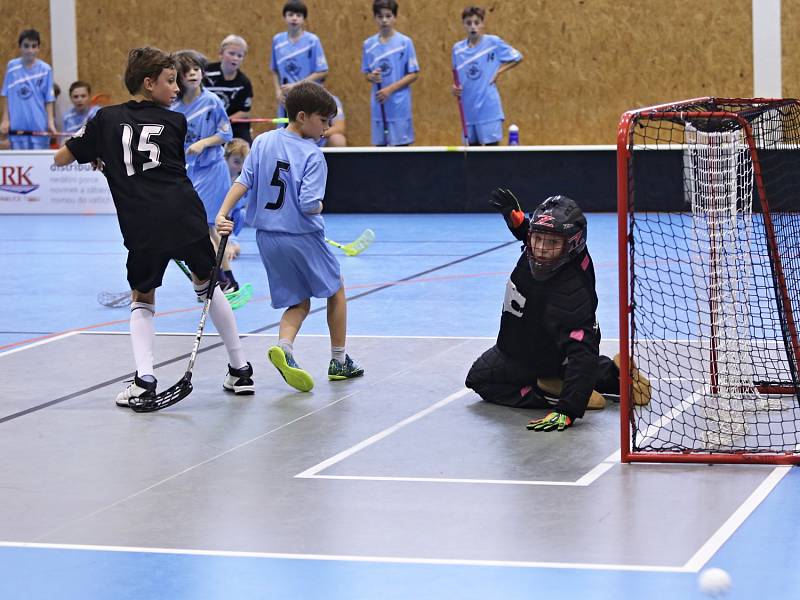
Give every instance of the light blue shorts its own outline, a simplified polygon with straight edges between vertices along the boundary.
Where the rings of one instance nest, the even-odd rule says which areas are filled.
[[[213,226],[217,214],[231,185],[227,164],[223,161],[218,161],[206,166],[200,167],[189,166],[187,173],[205,208],[207,217],[207,223]]]
[[[50,146],[50,138],[46,136],[26,136],[10,135],[9,139],[12,149],[19,150],[48,149]]]
[[[467,126],[468,139],[471,144],[487,144],[501,141],[503,138],[503,120],[487,122]]]
[[[272,308],[284,308],[294,306],[311,297],[328,298],[336,293],[342,286],[340,266],[330,247],[326,242],[322,231],[304,234],[294,234],[257,230],[256,239],[263,264],[267,273]]]
[[[388,143],[385,137],[382,121],[373,121],[371,130],[372,144],[376,146],[400,146],[414,143],[414,132],[412,119],[401,121],[393,121],[387,122],[389,133]]]

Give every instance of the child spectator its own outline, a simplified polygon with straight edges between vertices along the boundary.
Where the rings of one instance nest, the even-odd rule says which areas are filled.
[[[41,43],[40,33],[34,29],[28,29],[21,32],[18,38],[20,57],[10,60],[7,66],[0,96],[4,97],[0,127],[0,135],[7,135],[11,130],[10,141],[11,149],[47,149],[50,141],[48,136],[14,135],[13,131],[31,131],[56,133],[54,106],[55,100],[52,69],[48,63],[37,59]]]
[[[345,116],[343,106],[339,98],[331,93],[337,108],[336,116],[331,120],[330,125],[325,132],[324,136],[321,137],[318,143],[319,147],[343,147],[347,146],[346,134],[346,127]]]
[[[362,52],[362,70],[368,82],[375,84],[375,91],[371,98],[372,143],[377,146],[405,146],[414,142],[410,85],[419,78],[419,67],[412,39],[394,29],[399,6],[395,0],[376,0],[373,4],[373,14],[380,32],[364,40]]]
[[[209,91],[215,93],[222,101],[230,120],[247,118],[251,109],[253,97],[253,88],[249,79],[240,68],[245,58],[248,48],[247,42],[241,37],[237,35],[228,35],[221,43],[219,56],[221,61],[209,64],[204,72],[205,88]],[[249,123],[232,123],[232,131],[233,137],[241,139],[252,144],[251,127]]]
[[[303,1],[291,0],[283,6],[282,14],[287,26],[287,30],[274,36],[272,42],[271,65],[279,117],[286,117],[285,98],[294,85],[304,81],[323,82],[328,71],[328,65],[319,37],[303,29],[308,15],[308,10]]]
[[[91,105],[91,88],[90,84],[82,81],[75,81],[70,85],[69,92],[69,96],[73,106],[64,114],[62,130],[66,133],[76,133],[90,119],[98,112],[100,106]]]
[[[224,146],[224,157],[229,170],[230,181],[231,185],[241,173],[245,159],[250,151],[250,146],[245,140],[238,138],[234,138]],[[245,195],[237,204],[231,212],[231,218],[234,223],[234,227],[233,231],[229,237],[226,252],[229,261],[237,258],[241,250],[239,242],[237,237],[241,231],[244,225],[244,214],[247,203],[247,195]]]
[[[322,86],[308,82],[296,85],[287,95],[286,106],[290,122],[286,128],[275,129],[257,137],[246,160],[241,174],[228,193],[216,219],[217,227],[221,234],[231,233],[234,224],[225,217],[247,191],[253,196],[247,210],[247,222],[257,228],[256,239],[268,277],[272,308],[286,308],[280,320],[278,345],[269,348],[268,357],[289,385],[300,391],[310,391],[314,384],[311,375],[299,367],[294,357],[293,343],[304,320],[310,312],[310,297],[327,298],[327,312],[331,343],[331,358],[328,368],[328,379],[343,380],[363,375],[365,370],[346,353],[346,301],[339,263],[325,242],[324,221],[321,215],[327,175],[326,161],[316,143],[325,131],[336,110],[334,99]]]
[[[153,363],[155,291],[161,284],[167,266],[172,258],[184,260],[193,274],[194,289],[199,297],[206,299],[215,256],[208,232],[203,205],[187,175],[183,145],[187,132],[187,122],[183,115],[166,109],[175,100],[178,90],[175,58],[155,48],[145,47],[131,50],[124,78],[125,84],[133,99],[123,104],[104,107],[86,125],[80,135],[73,137],[54,156],[55,165],[64,166],[76,160],[81,163],[101,163],[113,197],[125,246],[128,250],[127,275],[132,292],[130,327],[136,370],[133,382],[115,398],[118,406],[129,406],[132,399],[143,403],[154,400],[157,386]],[[214,293],[210,305],[210,316],[226,347],[229,363],[223,388],[236,394],[253,394],[252,366],[245,359],[233,312],[224,294]]]
[[[214,226],[214,218],[225,196],[230,181],[227,166],[224,159],[223,145],[232,139],[230,123],[221,100],[202,86],[203,69],[207,63],[201,53],[191,50],[176,53],[178,69],[179,99],[171,106],[172,110],[185,114],[187,122],[187,134],[184,142],[187,164],[187,173],[205,208],[210,235],[216,249],[221,239]],[[225,276],[225,272],[231,271],[229,262],[224,258],[220,275],[220,286],[226,294],[238,291],[238,284],[234,278]]]
[[[462,11],[462,21],[467,33],[467,38],[456,43],[452,49],[452,65],[458,74],[458,84],[453,83],[453,93],[462,103],[469,145],[497,145],[503,136],[503,127],[504,115],[496,81],[501,74],[518,65],[522,60],[522,54],[496,35],[484,35],[485,23],[485,9],[475,6],[469,6]]]

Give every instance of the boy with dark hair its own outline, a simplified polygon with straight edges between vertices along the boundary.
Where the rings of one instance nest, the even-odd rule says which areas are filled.
[[[31,131],[57,133],[54,108],[55,98],[51,65],[37,59],[41,43],[40,33],[34,29],[28,29],[21,32],[18,39],[20,56],[8,62],[0,96],[4,97],[0,127],[0,136],[5,136],[11,131]],[[12,149],[47,149],[51,140],[46,136],[15,135],[9,135]]]
[[[54,155],[55,165],[64,166],[74,161],[101,165],[112,193],[125,246],[128,250],[127,276],[132,292],[130,327],[136,370],[133,382],[115,398],[118,406],[129,406],[132,397],[146,402],[155,398],[157,385],[153,365],[155,289],[160,286],[167,266],[172,259],[182,259],[192,272],[195,292],[204,299],[209,292],[209,281],[215,261],[215,254],[209,237],[203,205],[186,173],[184,145],[187,129],[186,117],[168,109],[178,94],[176,63],[173,56],[151,46],[130,50],[124,81],[133,99],[123,104],[105,107]],[[228,352],[229,364],[223,388],[236,394],[252,394],[254,390],[251,365],[245,360],[233,312],[223,293],[214,293],[209,312]]]
[[[288,92],[297,84],[305,81],[323,83],[328,71],[328,64],[319,38],[314,34],[303,30],[308,14],[307,6],[300,0],[291,0],[283,6],[282,14],[287,27],[287,31],[276,34],[272,39],[271,68],[278,107],[278,117],[286,117],[285,103]]]
[[[80,80],[72,83],[69,89],[69,97],[73,106],[64,114],[62,130],[67,133],[76,133],[90,119],[98,112],[100,106],[91,105],[91,88],[90,84]]]
[[[593,262],[586,246],[587,222],[578,204],[564,196],[550,197],[540,204],[528,220],[510,190],[495,189],[489,204],[501,213],[515,238],[524,242],[524,249],[507,283],[497,343],[474,362],[466,378],[466,386],[480,395],[485,401],[518,408],[544,408],[550,411],[543,417],[529,422],[527,428],[534,431],[561,431],[569,427],[590,408],[604,408],[605,400],[601,394],[619,395],[619,364],[599,354],[600,331],[596,318],[597,299]],[[646,404],[650,397],[650,383],[637,371],[633,393],[635,404]]]
[[[230,120],[247,118],[252,106],[253,94],[252,84],[249,79],[240,68],[246,56],[248,47],[244,38],[233,34],[225,37],[220,45],[219,62],[208,64],[204,72],[204,88],[218,96],[225,107],[228,116]],[[245,140],[248,144],[252,142],[250,123],[232,123],[232,129],[233,137]]]
[[[184,143],[187,165],[187,174],[204,205],[210,236],[215,248],[219,247],[220,237],[214,226],[214,219],[229,188],[228,170],[224,157],[223,145],[232,139],[231,126],[222,102],[218,96],[203,88],[202,83],[204,67],[207,63],[203,55],[193,50],[183,50],[175,54],[178,67],[179,98],[170,108],[185,115],[187,122],[187,131]],[[236,293],[240,287],[233,276],[227,256],[223,260],[219,277],[220,286],[225,294]]]
[[[503,136],[503,122],[505,117],[496,83],[499,76],[522,62],[522,54],[496,35],[484,35],[485,23],[485,10],[476,6],[469,6],[462,11],[461,19],[467,33],[467,38],[456,43],[452,49],[452,67],[458,75],[453,85],[453,93],[462,103],[469,145],[497,145]]]
[[[310,297],[327,298],[327,312],[331,343],[331,358],[328,368],[329,380],[343,380],[363,375],[365,370],[346,353],[346,301],[339,263],[326,243],[322,213],[327,173],[326,161],[316,142],[324,134],[330,120],[336,113],[336,105],[330,94],[319,85],[306,81],[294,87],[287,96],[286,106],[290,122],[287,127],[270,131],[257,137],[246,160],[241,174],[231,188],[216,218],[216,225],[221,234],[230,233],[234,225],[226,216],[244,194],[250,191],[246,222],[257,229],[256,239],[268,277],[272,308],[287,308],[280,319],[279,344],[268,349],[268,357],[289,385],[300,391],[310,391],[314,384],[311,375],[299,367],[294,358],[293,342],[310,309]]]
[[[367,81],[374,85],[374,92],[371,96],[371,104],[372,144],[378,146],[405,146],[414,142],[410,85],[419,78],[419,68],[413,42],[409,37],[395,30],[395,24],[399,6],[395,0],[374,0],[372,11],[380,32],[364,40],[362,51],[362,69]]]

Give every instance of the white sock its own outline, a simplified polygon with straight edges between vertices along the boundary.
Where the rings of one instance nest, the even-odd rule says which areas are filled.
[[[279,339],[278,346],[283,350],[285,354],[293,355],[293,342],[287,339]]]
[[[345,362],[345,358],[346,354],[344,346],[342,347],[331,346],[331,354],[332,358],[342,364]]]
[[[130,308],[130,329],[135,363],[137,372],[140,378],[147,375],[154,376],[153,359],[153,347],[155,335],[155,329],[153,321],[155,306],[151,304],[139,302],[132,302]]]
[[[209,315],[221,337],[229,356],[229,363],[231,367],[238,369],[246,366],[247,362],[245,359],[234,314],[229,302],[217,285],[214,292],[209,311]],[[207,284],[194,286],[199,297],[205,299]]]

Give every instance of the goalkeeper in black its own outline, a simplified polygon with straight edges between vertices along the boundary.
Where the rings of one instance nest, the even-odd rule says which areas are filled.
[[[619,395],[619,365],[599,353],[601,334],[596,319],[597,298],[593,263],[586,246],[587,222],[579,206],[566,196],[550,197],[540,204],[529,219],[525,217],[515,196],[509,190],[495,189],[489,204],[502,213],[512,234],[525,245],[507,284],[497,343],[475,361],[466,377],[466,385],[488,402],[519,408],[546,408],[551,410],[542,418],[530,421],[527,428],[534,431],[561,431],[569,427],[590,408],[604,408],[605,400],[601,393]]]

